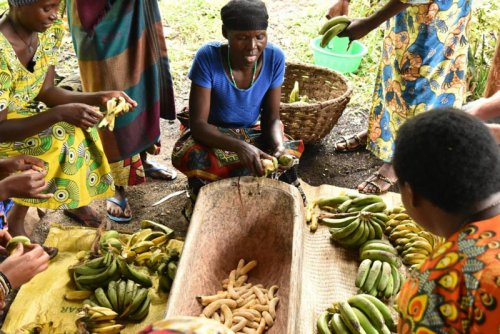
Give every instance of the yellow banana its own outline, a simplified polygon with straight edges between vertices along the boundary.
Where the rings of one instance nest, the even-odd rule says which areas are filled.
[[[106,327],[96,328],[92,330],[93,333],[112,334],[117,334],[121,332],[121,330],[126,326],[119,324],[114,324]]]
[[[69,301],[80,301],[84,300],[88,298],[92,295],[92,291],[80,290],[71,290],[67,292],[66,292],[64,296],[65,299]]]
[[[296,81],[294,82],[294,86],[290,93],[289,99],[289,103],[292,103],[300,101],[299,94],[299,83],[300,82]]]

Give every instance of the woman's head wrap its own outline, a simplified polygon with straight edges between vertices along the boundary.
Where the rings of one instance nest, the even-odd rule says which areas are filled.
[[[20,6],[29,5],[34,3],[38,1],[39,0],[8,0],[9,4],[13,6]]]
[[[230,0],[221,10],[221,17],[223,24],[226,29],[239,31],[260,30],[266,30],[268,26],[268,15],[265,3],[259,0]]]

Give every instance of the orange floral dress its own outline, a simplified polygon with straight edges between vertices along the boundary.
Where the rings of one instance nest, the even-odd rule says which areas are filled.
[[[397,302],[400,315],[398,333],[415,333],[419,334],[442,333],[481,333],[488,334],[500,333],[500,214],[487,220],[468,224],[448,239],[446,243],[436,250],[428,260],[405,283],[402,288]]]

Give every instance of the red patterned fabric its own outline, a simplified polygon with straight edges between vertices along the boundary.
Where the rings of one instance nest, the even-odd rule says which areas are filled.
[[[448,239],[446,243],[436,250],[426,262],[405,283],[402,288],[397,302],[400,313],[400,322],[398,328],[398,333],[415,333],[420,334],[443,333],[500,333],[500,215],[487,220],[468,224]]]

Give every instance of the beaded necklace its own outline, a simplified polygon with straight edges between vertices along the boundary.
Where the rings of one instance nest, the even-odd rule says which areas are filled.
[[[235,88],[239,89],[236,83],[233,73],[230,60],[230,53],[229,44],[228,46],[228,50],[227,54],[228,58],[228,65],[231,78],[233,84]],[[253,75],[250,87],[254,84],[256,73],[257,66],[258,60],[256,60],[254,66],[253,71]]]

